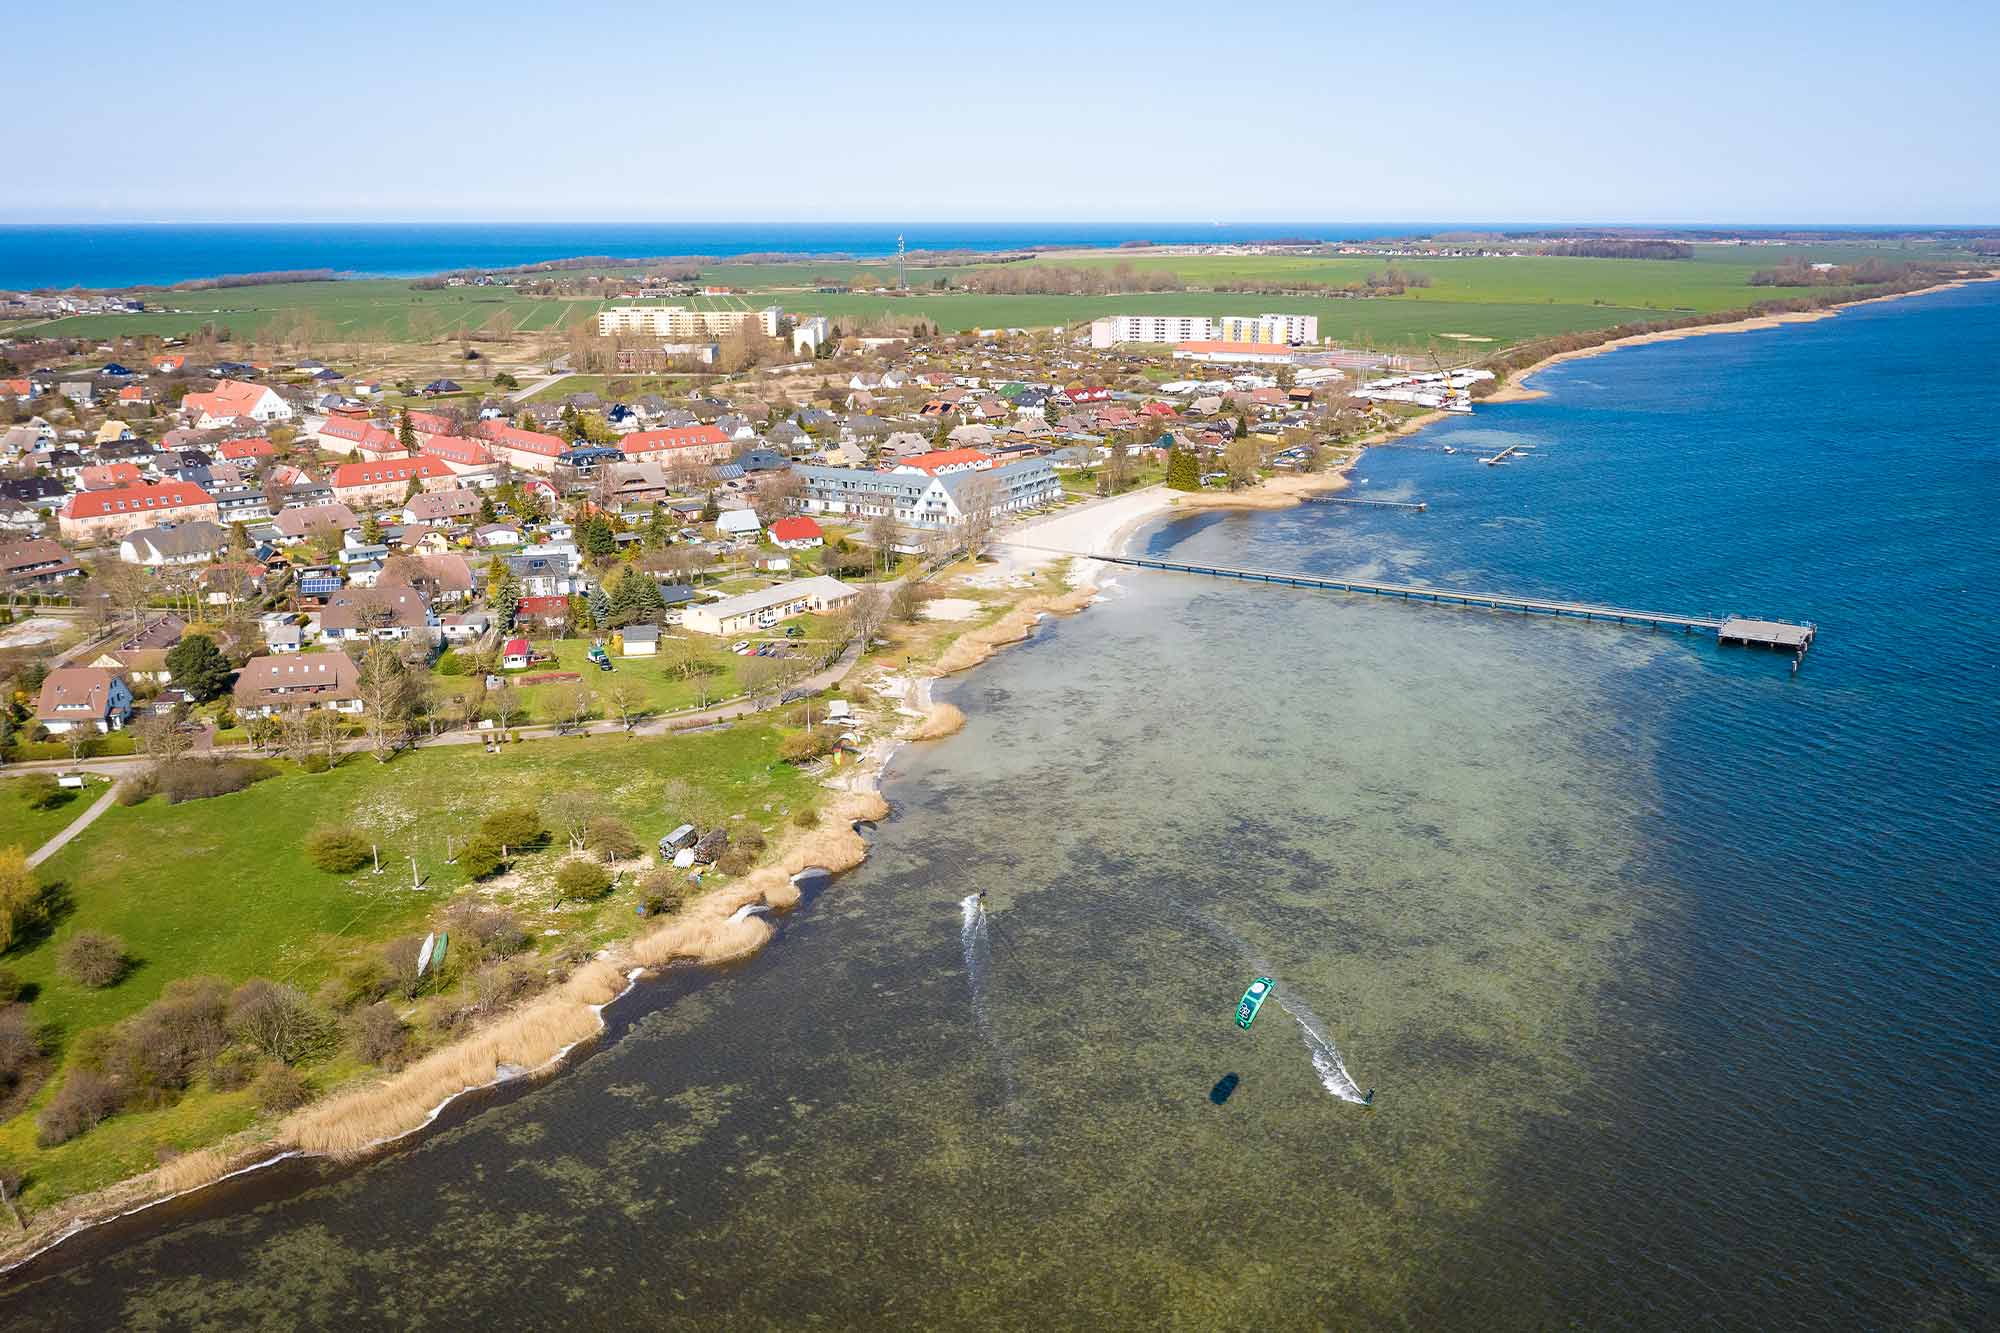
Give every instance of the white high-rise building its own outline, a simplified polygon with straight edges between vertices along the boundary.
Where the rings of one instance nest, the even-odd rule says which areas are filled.
[[[1094,319],[1091,325],[1091,345],[1095,348],[1108,348],[1123,343],[1175,343],[1213,340],[1216,321],[1207,317],[1117,315]]]
[[[687,340],[697,340],[734,334],[745,322],[754,322],[767,337],[776,337],[783,310],[776,306],[756,311],[693,310],[680,306],[618,306],[600,312],[597,317],[598,332],[603,335],[635,334]]]
[[[1223,342],[1287,345],[1308,345],[1318,342],[1317,316],[1273,314],[1251,316],[1224,316],[1218,322],[1218,340]]]

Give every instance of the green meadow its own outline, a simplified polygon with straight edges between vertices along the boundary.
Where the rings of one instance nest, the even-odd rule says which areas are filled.
[[[667,782],[682,778],[718,812],[739,812],[770,827],[817,796],[815,783],[775,758],[776,735],[769,727],[747,723],[721,731],[656,738],[612,736],[515,743],[493,753],[457,746],[405,753],[386,765],[367,755],[350,756],[326,774],[307,774],[292,765],[240,792],[170,806],[158,795],[136,806],[115,805],[38,872],[43,883],[59,885],[62,905],[52,930],[1,958],[0,963],[33,989],[32,1022],[52,1024],[60,1040],[58,1067],[84,1030],[118,1022],[155,1000],[170,980],[207,973],[235,983],[260,975],[312,993],[320,983],[391,938],[428,929],[469,880],[459,867],[446,863],[446,835],[462,842],[493,808],[585,788],[649,846],[690,812],[669,807]],[[111,1182],[154,1165],[160,1152],[197,1146],[250,1123],[256,1114],[247,1093],[217,1093],[200,1084],[166,1109],[121,1113],[69,1142],[47,1150],[35,1146],[35,1113],[49,1101],[61,1076],[59,1067],[24,1108],[0,1126],[0,1157],[26,1168],[31,1206]],[[570,939],[600,940],[634,917],[629,892],[585,906],[558,906],[547,884],[565,849],[557,845],[522,857],[492,898],[511,907],[532,936],[553,925]],[[56,955],[64,942],[86,928],[118,935],[136,962],[127,977],[102,991],[82,988],[59,972]],[[321,824],[351,825],[379,844],[384,872],[337,875],[314,868],[301,847],[305,834]],[[356,1067],[343,1055],[307,1074],[322,1086]],[[19,796],[0,786],[0,822],[13,820]],[[412,857],[423,885],[412,888]],[[73,803],[56,826],[82,810]]]

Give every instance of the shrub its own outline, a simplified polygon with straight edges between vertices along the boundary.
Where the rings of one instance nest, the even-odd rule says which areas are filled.
[[[306,774],[319,774],[328,771],[332,766],[332,762],[325,754],[316,752],[305,755],[300,761],[300,767]]]
[[[119,1087],[103,1074],[84,1068],[74,1068],[68,1075],[52,1101],[38,1116],[36,1141],[39,1146],[50,1147],[66,1142],[86,1132],[117,1111],[123,1101]]]
[[[0,954],[4,952],[48,919],[50,904],[48,891],[37,882],[31,869],[27,866],[25,853],[18,847],[0,848]]]
[[[39,1037],[30,1026],[30,1016],[25,1006],[11,1005],[0,1011],[0,1089],[10,1089],[17,1084],[32,1063],[44,1053]]]
[[[94,990],[112,986],[126,974],[129,964],[123,941],[114,935],[95,931],[83,931],[74,936],[61,948],[59,963],[62,973],[78,984]]]
[[[213,797],[242,790],[257,781],[273,776],[278,769],[267,761],[234,758],[176,763],[160,772],[158,782],[170,804]]]
[[[628,860],[640,853],[640,846],[630,827],[622,820],[607,816],[591,820],[586,830],[586,846],[606,861]]]
[[[149,1105],[163,1105],[191,1084],[197,1073],[227,1045],[228,986],[221,978],[191,977],[169,982],[160,999],[120,1025],[100,1059],[104,1070],[124,1078],[133,1099]]]
[[[820,822],[820,816],[818,810],[811,806],[804,806],[793,812],[792,817],[792,823],[799,828],[808,829],[817,827]]]
[[[747,824],[734,835],[734,843],[754,854],[763,852],[767,844],[765,835],[761,829],[753,825]]]
[[[302,993],[290,986],[255,977],[239,986],[231,996],[228,1014],[229,1033],[248,1046],[286,1064],[294,1064],[324,1045],[327,1025]]]
[[[500,844],[483,833],[476,836],[459,851],[457,862],[470,878],[475,880],[487,878],[499,872],[505,865]]]
[[[558,898],[567,901],[592,901],[603,896],[610,887],[610,875],[597,863],[582,857],[571,857],[564,860],[558,868],[555,879]]]
[[[157,788],[154,775],[149,769],[129,776],[122,780],[116,790],[115,800],[120,806],[131,807],[140,804],[155,794]]]
[[[247,1048],[232,1046],[219,1053],[210,1064],[208,1079],[211,1089],[220,1092],[237,1091],[249,1086],[256,1076],[261,1063],[256,1054]]]
[[[349,827],[321,827],[308,834],[304,846],[309,859],[319,868],[330,873],[349,873],[369,863],[373,856],[372,846],[360,832]]]
[[[436,674],[444,676],[462,676],[468,674],[468,665],[465,656],[454,650],[448,650],[439,657],[433,668]]]
[[[641,875],[638,885],[639,899],[645,906],[649,915],[660,915],[677,909],[686,898],[688,886],[685,877],[676,870],[660,867]]]
[[[547,839],[548,833],[538,811],[530,805],[498,808],[486,816],[481,825],[481,832],[495,843],[516,850],[539,846]]]
[[[9,1005],[20,999],[25,989],[24,984],[12,970],[0,968],[0,1005]]]
[[[482,968],[471,977],[471,989],[478,1007],[487,1010],[507,1007],[538,990],[543,979],[537,970],[517,962],[498,962]]]
[[[273,1064],[256,1080],[254,1095],[259,1107],[268,1113],[280,1114],[294,1110],[312,1100],[312,1089],[303,1076],[286,1064]]]
[[[417,963],[422,951],[422,936],[407,936],[392,941],[383,946],[380,956],[389,976],[391,992],[414,998],[423,980],[417,973]]]
[[[812,732],[797,732],[785,736],[779,745],[779,758],[785,762],[796,764],[810,762],[831,753],[836,746],[838,738],[828,729],[823,728]]]
[[[72,799],[72,792],[61,787],[53,775],[37,771],[23,778],[16,784],[24,802],[30,809],[43,810],[55,808]]]
[[[727,849],[714,863],[715,869],[720,873],[732,876],[744,874],[752,867],[755,861],[755,855],[744,847],[737,846]]]
[[[487,958],[505,958],[527,947],[529,940],[512,915],[503,909],[488,907],[474,900],[466,899],[453,904],[447,911],[445,924],[455,942],[471,945]]]
[[[395,982],[386,962],[380,958],[368,958],[355,963],[327,981],[321,989],[322,1002],[333,1008],[344,1012],[363,1004],[372,1004],[380,1000],[394,988]]]
[[[357,1051],[364,1060],[393,1069],[402,1063],[408,1044],[409,1027],[390,1005],[377,1002],[360,1011],[353,1024],[354,1038]]]

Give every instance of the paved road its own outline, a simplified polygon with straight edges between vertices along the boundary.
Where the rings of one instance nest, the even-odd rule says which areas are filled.
[[[554,385],[576,373],[569,370],[561,370],[538,381],[527,385],[508,395],[509,401],[520,403],[525,402],[537,393]]]
[[[747,698],[710,707],[649,717],[628,730],[634,735],[659,736],[749,716],[761,710]],[[114,777],[140,770],[150,762],[144,755],[103,757],[73,761],[64,759],[31,761],[9,764],[0,769],[0,778],[42,771],[85,772]],[[786,689],[821,689],[836,686],[858,660],[865,646],[858,639],[829,667],[801,679]],[[552,725],[517,726],[507,729],[525,740],[549,739],[576,734],[607,735],[627,732],[623,723],[613,720],[589,723],[578,729],[564,730]],[[411,748],[484,745],[497,733],[491,731],[457,730],[418,739]],[[362,739],[344,743],[340,749],[347,754],[371,753],[372,742]],[[256,753],[246,746],[216,747],[212,753],[219,755]],[[51,854],[69,835],[68,831],[43,851]],[[70,832],[75,832],[99,812],[95,807]]]
[[[80,816],[62,831],[39,848],[27,858],[27,865],[32,868],[51,857],[104,813],[112,804],[118,788],[115,779],[106,792]]]

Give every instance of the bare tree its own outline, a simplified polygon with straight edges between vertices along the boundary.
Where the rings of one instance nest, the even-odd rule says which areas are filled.
[[[580,728],[588,717],[595,699],[593,692],[580,681],[558,691],[557,702],[560,730],[572,730]]]
[[[760,657],[747,657],[740,662],[736,671],[738,682],[755,707],[765,707],[776,688],[779,675],[777,663],[771,659]]]
[[[378,761],[386,763],[394,754],[410,717],[414,690],[408,666],[393,645],[377,640],[370,645],[360,665],[358,685]]]
[[[136,746],[151,759],[155,774],[163,773],[184,758],[192,750],[193,740],[174,716],[149,712],[131,726]]]
[[[872,517],[867,526],[865,540],[872,550],[882,572],[886,574],[893,566],[897,557],[894,548],[897,536],[897,526],[893,517],[885,512]]]
[[[513,718],[521,714],[525,706],[519,689],[509,681],[503,679],[499,685],[488,691],[487,701],[501,730],[509,730]]]
[[[803,494],[803,481],[795,471],[787,469],[767,476],[759,483],[753,506],[760,521],[768,528],[771,523],[791,513],[795,503]]]
[[[541,804],[542,815],[567,839],[572,851],[580,853],[585,850],[589,823],[604,811],[601,796],[587,790],[573,789],[544,798]]]
[[[639,717],[647,696],[644,687],[635,680],[621,675],[610,682],[601,693],[608,707],[615,711],[623,727],[629,732]]]
[[[961,535],[963,546],[967,553],[976,556],[982,551],[991,539],[998,512],[999,492],[998,485],[988,473],[974,473],[961,483],[955,500],[961,512]]]

